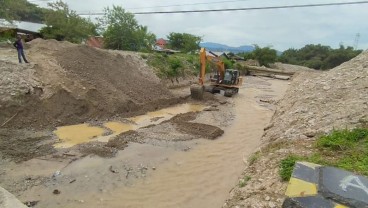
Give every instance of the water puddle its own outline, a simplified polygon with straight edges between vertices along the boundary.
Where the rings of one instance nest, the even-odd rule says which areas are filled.
[[[152,112],[148,112],[147,114],[134,117],[128,118],[126,123],[116,121],[104,123],[102,127],[97,126],[93,126],[89,124],[84,124],[68,126],[59,127],[53,133],[60,139],[61,143],[55,144],[54,147],[57,148],[67,148],[71,147],[75,145],[89,142],[94,141],[106,142],[113,137],[124,132],[131,130],[136,130],[140,128],[161,123],[162,122],[170,119],[176,115],[184,113],[201,111],[207,106],[196,104],[189,104],[187,103],[167,108]],[[107,129],[111,130],[113,133],[106,136],[103,135],[107,132]],[[102,128],[105,127],[106,129]]]
[[[107,122],[109,123],[105,123],[104,126],[112,131],[113,131],[114,135],[117,134],[118,134],[132,130],[133,130],[137,129],[136,125],[123,123],[119,122]]]
[[[91,126],[88,124],[81,124],[79,125],[75,125],[62,127],[58,127],[54,132],[58,137],[58,138],[64,142],[56,144],[55,143],[54,147],[59,148],[64,148],[71,147],[77,144],[89,142],[92,138],[99,136],[102,136],[105,131],[103,128],[99,127]]]

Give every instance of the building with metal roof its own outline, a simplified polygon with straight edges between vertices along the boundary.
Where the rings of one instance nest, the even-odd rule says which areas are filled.
[[[0,19],[0,32],[6,31],[9,30],[16,30],[17,32],[29,34],[39,34],[41,29],[47,25],[44,24],[36,23],[21,21],[14,21],[10,22],[4,19]]]

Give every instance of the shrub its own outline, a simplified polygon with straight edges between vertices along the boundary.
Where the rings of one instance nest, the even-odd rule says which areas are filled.
[[[294,155],[290,155],[285,158],[286,159],[281,160],[280,164],[280,168],[279,173],[280,176],[283,181],[287,181],[291,179],[290,178],[292,174],[296,161],[302,160],[302,158],[298,156]]]

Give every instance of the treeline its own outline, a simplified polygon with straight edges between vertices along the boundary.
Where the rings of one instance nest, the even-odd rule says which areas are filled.
[[[67,4],[60,0],[55,2],[48,3],[48,8],[39,8],[37,5],[30,3],[26,0],[0,0],[0,18],[10,20],[18,20],[43,23],[47,25],[41,30],[41,34],[44,38],[70,41],[74,43],[80,43],[91,36],[102,35],[104,38],[104,44],[105,48],[112,49],[136,51],[141,51],[145,52],[150,51],[155,44],[156,37],[146,26],[140,25],[133,14],[126,11],[121,6],[105,7],[105,15],[94,22],[89,19],[79,16],[75,11],[71,10]],[[263,47],[255,46],[255,50],[250,53],[238,54],[246,59],[255,59],[262,65],[266,66],[277,61],[290,64],[300,65],[319,70],[324,70],[333,68],[351,59],[359,54],[362,50],[355,50],[351,47],[340,46],[337,50],[327,46],[310,44],[300,49],[289,49],[279,55],[277,51],[269,47]],[[200,48],[199,44],[202,40],[201,37],[185,33],[178,33],[172,32],[166,37],[168,40],[168,48],[180,51],[186,53],[192,53],[196,51]],[[234,67],[230,61],[224,60],[228,68]]]
[[[104,10],[105,15],[98,19],[94,22],[89,19],[79,16],[75,11],[71,10],[67,4],[61,1],[52,2],[48,3],[48,8],[40,8],[35,5],[24,0],[0,0],[0,18],[11,21],[17,20],[43,23],[47,25],[40,31],[42,36],[47,39],[64,40],[75,43],[80,43],[91,36],[100,35],[104,37],[104,47],[110,49],[137,51],[150,51],[155,44],[156,37],[146,26],[140,25],[133,14],[125,10],[120,6],[107,7]],[[178,50],[186,53],[193,52],[199,48],[199,43],[203,38],[185,33],[177,33],[173,32],[166,37],[169,41],[168,47],[172,49]]]
[[[337,49],[333,49],[328,46],[324,46],[320,44],[317,45],[309,44],[300,49],[289,49],[283,52],[279,58],[278,56],[278,61],[289,64],[300,65],[319,70],[324,70],[333,68],[355,57],[363,51],[359,50],[356,50],[352,47],[346,47],[342,45]]]
[[[0,18],[2,19],[11,20],[30,21],[28,22],[42,23],[44,20],[44,16],[46,12],[49,9],[41,8],[37,7],[36,5],[31,3],[26,0],[0,0]]]
[[[309,44],[300,49],[288,49],[278,56],[277,51],[269,47],[262,48],[256,45],[255,50],[249,53],[241,54],[246,60],[251,59],[257,60],[261,66],[268,66],[275,62],[280,62],[289,64],[305,66],[311,68],[319,70],[325,70],[333,68],[355,57],[363,51],[361,50],[356,50],[352,47],[346,47],[342,45],[337,49],[333,49],[328,46],[324,46],[320,44],[317,45]]]

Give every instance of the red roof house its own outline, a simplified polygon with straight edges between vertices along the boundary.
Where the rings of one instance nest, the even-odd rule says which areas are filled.
[[[158,39],[156,42],[156,46],[158,46],[162,48],[162,49],[166,48],[167,42],[167,41],[162,38]]]

